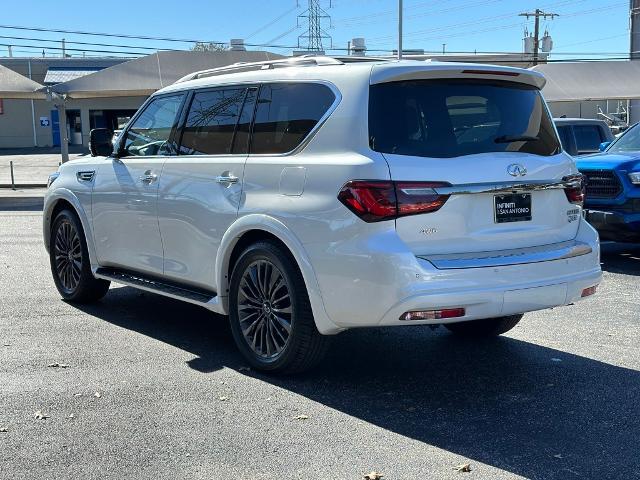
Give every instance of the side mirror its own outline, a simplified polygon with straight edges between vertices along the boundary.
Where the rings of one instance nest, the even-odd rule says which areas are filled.
[[[113,152],[113,146],[112,141],[113,133],[108,129],[102,128],[91,129],[90,136],[90,141],[89,148],[92,156],[110,156]]]
[[[609,146],[612,142],[610,141],[604,141],[606,142],[602,142],[599,146],[599,150],[600,152],[604,152]]]

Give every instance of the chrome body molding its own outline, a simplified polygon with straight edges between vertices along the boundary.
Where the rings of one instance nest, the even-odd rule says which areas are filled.
[[[486,183],[479,183],[461,184],[443,187],[434,188],[436,193],[442,195],[461,195],[468,194],[501,193],[524,192],[532,191],[572,188],[582,187],[583,175],[579,174],[564,177],[560,180],[540,180]]]
[[[429,262],[439,270],[496,267],[552,261],[573,258],[578,256],[590,254],[593,250],[589,244],[573,240],[564,242],[540,246],[489,252],[419,256],[418,257]]]

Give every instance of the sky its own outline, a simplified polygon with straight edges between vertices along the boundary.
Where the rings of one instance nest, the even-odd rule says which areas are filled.
[[[307,30],[305,14],[309,0],[180,0],[141,0],[122,2],[114,0],[103,5],[85,0],[58,0],[53,3],[41,0],[2,0],[12,4],[0,15],[0,57],[8,54],[7,44],[12,44],[13,56],[41,56],[42,47],[61,47],[60,40],[66,38],[67,54],[94,56],[104,55],[91,50],[107,51],[106,55],[125,55],[150,53],[156,49],[189,49],[193,43],[163,41],[25,30],[6,27],[25,27],[190,40],[227,42],[232,38],[244,38],[247,44],[268,45],[248,47],[286,54],[297,48],[300,36]],[[551,59],[562,59],[625,56],[629,49],[629,0],[404,0],[404,49],[423,49],[429,52],[504,52],[521,52],[525,27],[533,32],[533,19],[527,20],[517,14],[538,8],[560,16],[541,22],[541,31],[548,30],[554,42]],[[323,28],[329,38],[323,39],[323,46],[330,53],[343,54],[351,37],[364,37],[370,54],[389,52],[397,46],[397,0],[319,0],[329,18],[323,19]],[[52,48],[46,50],[46,56],[60,56],[61,52]],[[84,45],[70,42],[83,42],[94,45]]]

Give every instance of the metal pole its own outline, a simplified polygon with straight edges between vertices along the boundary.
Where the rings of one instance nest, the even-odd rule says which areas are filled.
[[[31,105],[32,123],[33,136],[34,146],[36,147],[38,146],[37,141],[37,136],[35,114],[34,100],[32,98],[30,101]],[[28,71],[29,79],[32,79],[31,61],[29,58],[28,63]]]
[[[10,45],[6,46],[8,47],[8,55],[10,58],[13,57],[12,46]]]
[[[62,104],[56,105],[59,113],[59,118],[61,146],[61,151],[62,163],[66,163],[69,159],[68,140],[67,130],[66,107],[64,100]]]
[[[533,64],[538,66],[539,43],[539,21],[541,10],[536,9],[535,14],[535,19],[534,42],[534,55]]]
[[[65,58],[66,56],[66,49],[65,40],[66,39],[62,38],[62,57]]]
[[[403,0],[398,0],[398,60],[402,59],[403,24]]]
[[[12,189],[15,190],[16,190],[15,185],[14,174],[13,161],[10,161],[10,170]]]

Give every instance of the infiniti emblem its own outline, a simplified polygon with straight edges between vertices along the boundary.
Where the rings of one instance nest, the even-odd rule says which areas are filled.
[[[527,170],[523,165],[517,164],[512,164],[507,167],[507,171],[512,177],[524,176],[527,174]]]

